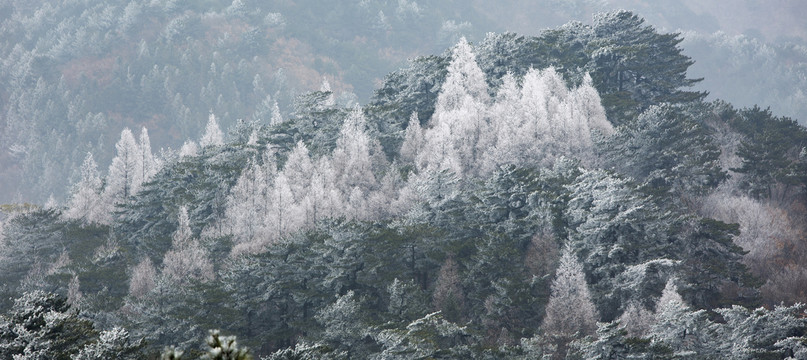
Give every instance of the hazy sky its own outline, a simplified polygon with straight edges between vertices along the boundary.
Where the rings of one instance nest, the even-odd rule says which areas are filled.
[[[542,7],[534,6],[534,2],[526,0],[504,0],[493,2],[477,0],[474,5],[489,20],[510,31],[528,34],[535,34],[543,28],[556,26],[571,20],[590,21],[592,12],[615,9],[624,9],[634,11],[660,30],[673,31],[679,29],[710,33],[720,30],[733,35],[740,34],[762,36],[769,41],[795,37],[807,41],[807,0],[724,0],[714,1],[694,0],[662,1],[632,0],[576,1],[588,5],[574,9],[570,8],[565,17],[553,13],[551,18]],[[559,0],[557,4],[564,4]]]

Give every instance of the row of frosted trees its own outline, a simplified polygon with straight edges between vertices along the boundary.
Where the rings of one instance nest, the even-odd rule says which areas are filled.
[[[143,185],[154,177],[167,162],[186,156],[196,155],[198,148],[223,144],[223,134],[219,127],[215,116],[211,115],[205,132],[198,145],[192,141],[188,141],[178,153],[168,150],[156,155],[152,152],[148,131],[144,126],[137,141],[130,129],[125,128],[115,146],[116,154],[110,165],[106,176],[102,178],[92,154],[88,153],[81,167],[81,179],[75,184],[64,216],[69,219],[81,220],[88,223],[109,224],[113,221],[116,206],[125,204],[129,198],[136,195]]]
[[[462,38],[453,51],[453,57],[432,118],[423,125],[413,112],[400,153],[400,165],[412,165],[413,170],[405,183],[398,168],[387,163],[376,140],[371,137],[363,111],[356,106],[344,120],[334,151],[328,156],[313,158],[304,142],[299,142],[288,155],[283,165],[278,167],[278,155],[269,147],[262,156],[249,162],[229,194],[224,218],[219,221],[236,240],[236,252],[257,250],[285,235],[310,226],[322,219],[343,217],[360,220],[371,220],[403,214],[416,202],[435,174],[448,171],[462,178],[488,175],[499,166],[507,164],[528,165],[548,165],[561,156],[580,158],[585,164],[593,161],[593,136],[598,132],[606,135],[613,132],[596,92],[587,76],[579,87],[569,89],[561,76],[553,69],[531,70],[521,79],[508,75],[493,97],[469,43]],[[200,147],[223,144],[223,136],[212,114],[205,133],[199,143],[187,142],[176,156],[166,151],[160,158],[152,154],[145,128],[138,143],[127,128],[116,146],[117,152],[104,182],[89,154],[82,170],[82,180],[76,185],[66,216],[91,222],[110,224],[116,204],[124,204],[166,161],[196,154]],[[253,135],[248,142],[256,146],[257,137]]]

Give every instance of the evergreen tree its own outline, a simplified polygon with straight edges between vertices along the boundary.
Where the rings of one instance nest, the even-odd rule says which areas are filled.
[[[717,344],[712,342],[717,339],[712,338],[714,326],[708,322],[706,311],[702,310],[692,310],[684,301],[677,291],[674,279],[669,279],[656,305],[654,324],[651,328],[650,334],[651,338],[668,346],[680,356],[691,356],[696,354],[700,356],[716,356],[721,353],[718,349]]]
[[[416,359],[446,357],[451,358],[470,358],[471,354],[466,340],[469,336],[467,329],[445,320],[440,313],[436,312],[427,315],[408,324],[405,329],[394,329],[384,330],[374,335],[374,339],[384,348],[377,357],[384,359]]]
[[[697,83],[703,79],[690,79],[686,77],[686,71],[694,62],[677,46],[683,40],[678,33],[658,34],[653,27],[645,24],[644,20],[635,14],[624,9],[595,15],[591,31],[591,37],[586,44],[586,51],[591,54],[591,60],[588,66],[591,70],[593,81],[601,95],[611,121],[617,125],[633,118],[651,105],[663,103],[684,103],[702,99],[706,93],[681,90]]]
[[[79,219],[89,223],[98,222],[102,219],[100,215],[102,182],[98,172],[96,164],[91,153],[88,153],[81,168],[81,180],[75,186],[67,209],[64,214],[65,217],[72,219]]]
[[[227,200],[227,204],[224,221],[227,227],[234,237],[236,244],[247,244],[252,242],[256,236],[265,235],[264,224],[268,216],[267,201],[267,184],[268,180],[261,166],[257,165],[254,161],[250,161],[235,184],[230,190]]]
[[[155,282],[157,278],[157,273],[151,261],[147,256],[133,268],[130,276],[129,285],[129,295],[136,298],[141,298],[145,296],[156,286]]]
[[[704,194],[718,185],[726,176],[719,163],[720,151],[705,127],[693,118],[699,110],[691,107],[691,112],[668,105],[654,105],[639,115],[635,122],[620,128],[617,134],[605,141],[605,165],[613,168],[645,184],[653,192],[661,195],[671,193],[688,204],[695,198]]]
[[[411,163],[416,160],[419,152],[424,144],[424,139],[423,130],[421,126],[420,121],[416,112],[413,112],[410,117],[403,143],[399,152],[401,160],[407,163]]]
[[[141,164],[141,172],[139,176],[141,183],[149,182],[155,174],[159,171],[162,165],[159,159],[152,154],[151,146],[147,128],[143,127],[140,134],[139,141],[140,159],[139,163]]]
[[[210,113],[208,121],[206,126],[205,131],[202,137],[199,141],[199,146],[204,149],[209,146],[220,146],[224,144],[224,140],[223,133],[220,128],[218,124],[217,120],[214,114]]]
[[[798,170],[799,154],[807,142],[807,131],[791,119],[774,117],[768,109],[763,110],[757,107],[740,111],[740,118],[733,121],[740,132],[746,135],[746,140],[742,142],[737,150],[737,154],[742,160],[742,166],[731,170],[744,175],[741,181],[741,187],[757,199],[765,198],[785,204],[802,190],[804,177]]]
[[[489,102],[488,89],[484,74],[478,66],[470,45],[465,38],[461,38],[452,51],[452,60],[448,67],[448,74],[438,97],[431,123],[432,127],[439,129],[441,135],[431,138],[427,143],[432,147],[440,148],[447,147],[456,152],[459,163],[460,174],[471,171],[476,163],[481,159],[481,150],[486,142],[486,127],[485,108]],[[448,165],[439,163],[434,164],[437,169],[444,169]],[[439,153],[446,151],[430,151]]]
[[[541,329],[548,335],[569,339],[577,334],[582,335],[589,335],[594,333],[599,316],[594,304],[586,282],[582,266],[578,261],[571,245],[567,244],[563,251],[556,274],[551,286],[551,295],[546,306],[546,315]]]
[[[168,279],[176,283],[185,285],[194,281],[208,281],[213,280],[215,276],[212,263],[210,261],[205,249],[200,246],[198,240],[194,239],[190,227],[190,221],[187,212],[187,208],[183,206],[179,209],[177,230],[173,233],[172,247],[165,255],[163,262],[163,266],[162,275]]]
[[[315,317],[318,322],[322,325],[323,330],[322,335],[318,337],[318,340],[338,351],[347,353],[351,357],[367,357],[368,353],[362,353],[360,343],[365,335],[365,328],[360,320],[361,312],[361,307],[353,291],[348,291],[345,295],[337,297],[336,301],[322,309]]]
[[[97,335],[90,321],[79,318],[76,311],[70,308],[66,298],[52,294],[39,291],[25,293],[14,301],[14,305],[8,315],[0,319],[0,356],[7,359],[69,359],[75,355]]]
[[[140,350],[146,345],[142,339],[138,341],[132,341],[129,332],[125,329],[118,327],[109,330],[101,332],[98,341],[87,345],[83,348],[75,355],[74,360],[101,360],[110,359],[133,360],[141,359],[144,355]]]
[[[125,203],[129,197],[137,193],[142,183],[140,178],[142,166],[139,147],[135,140],[131,131],[127,128],[121,132],[121,138],[116,144],[116,155],[113,159],[106,177],[106,182],[102,196],[102,201],[101,212],[103,222],[108,223],[112,220],[112,216],[116,205],[121,205]]]

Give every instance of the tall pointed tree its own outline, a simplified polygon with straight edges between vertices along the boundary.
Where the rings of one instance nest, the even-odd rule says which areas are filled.
[[[194,239],[190,227],[190,221],[187,212],[187,208],[183,206],[179,209],[177,230],[173,233],[172,247],[165,255],[163,261],[163,276],[172,281],[179,284],[188,284],[194,281],[211,281],[215,276],[213,266],[204,248],[202,248],[197,239]]]
[[[417,112],[413,112],[410,117],[408,125],[404,136],[404,140],[399,153],[402,161],[409,163],[415,161],[419,152],[424,144],[424,139],[423,130],[420,123]]]
[[[288,180],[288,185],[292,193],[293,198],[287,201],[301,202],[306,195],[314,172],[314,166],[307,146],[300,140],[289,154],[285,164],[284,164],[282,172]]]
[[[470,170],[476,176],[475,165],[481,158],[481,150],[489,132],[485,131],[487,124],[485,115],[489,99],[487,83],[484,74],[478,65],[470,44],[463,37],[454,48],[452,54],[452,60],[447,69],[448,73],[445,81],[438,96],[434,114],[431,120],[431,125],[442,133],[428,138],[427,143],[430,149],[425,152],[438,153],[446,153],[437,149],[451,148],[456,152],[461,175]],[[437,169],[443,169],[448,168],[445,164],[436,163]]]
[[[356,106],[350,113],[343,124],[332,158],[332,164],[335,174],[335,178],[338,185],[345,194],[350,194],[356,187],[364,193],[376,186],[376,180],[373,172],[370,151],[371,141],[366,131],[366,120],[360,107]]]
[[[223,133],[220,128],[217,121],[215,116],[212,112],[209,116],[208,122],[206,126],[205,132],[202,137],[199,141],[199,145],[201,148],[205,148],[209,146],[219,146],[223,145],[224,141]]]
[[[99,175],[96,164],[91,153],[88,153],[81,167],[81,180],[75,186],[71,196],[70,202],[64,216],[73,219],[80,219],[86,222],[91,223],[100,221],[98,213],[101,199],[102,181]]]
[[[266,208],[267,180],[263,169],[253,161],[250,161],[235,184],[231,189],[227,199],[224,222],[229,230],[233,235],[236,243],[244,243],[251,242],[256,235],[260,234],[265,220],[269,216]]]
[[[139,153],[141,169],[139,177],[140,177],[140,181],[144,183],[149,181],[161,168],[161,163],[152,153],[149,135],[146,127],[142,127],[139,139]]]
[[[110,221],[116,205],[125,203],[126,199],[133,195],[139,190],[141,183],[141,179],[138,174],[142,168],[139,147],[130,129],[126,128],[121,133],[121,139],[115,144],[116,151],[116,155],[111,164],[106,179],[106,183],[102,197],[102,216],[105,222]]]
[[[546,306],[546,316],[543,323],[542,328],[546,334],[564,337],[570,337],[577,333],[584,335],[589,335],[594,333],[599,316],[594,304],[586,282],[582,266],[577,259],[572,247],[567,244],[563,251],[556,274],[551,286],[551,295]]]

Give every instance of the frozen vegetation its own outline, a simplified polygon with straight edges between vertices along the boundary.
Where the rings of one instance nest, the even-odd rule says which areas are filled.
[[[803,302],[807,301],[807,130],[794,120],[753,104],[792,104],[786,111],[801,114],[799,92],[776,93],[742,107],[708,97],[710,80],[693,77],[694,61],[683,51],[687,45],[713,51],[761,53],[764,58],[733,54],[738,69],[760,63],[773,77],[762,88],[802,87],[803,65],[780,66],[775,62],[788,51],[803,57],[803,48],[767,45],[740,36],[664,33],[628,10],[599,12],[587,23],[573,21],[529,35],[503,32],[474,37],[470,23],[448,21],[449,8],[425,1],[334,2],[318,33],[307,33],[293,20],[306,18],[307,1],[292,1],[273,7],[237,0],[229,2],[132,1],[125,5],[70,1],[39,6],[2,2],[2,32],[12,39],[0,42],[4,148],[0,162],[11,170],[0,181],[49,200],[42,206],[19,202],[0,207],[0,357],[19,359],[340,359],[733,358],[807,359],[807,324]],[[443,52],[411,59],[373,84],[355,85],[353,96],[348,82],[367,74],[363,66],[386,68],[356,52],[334,52],[331,59],[309,45],[353,46],[398,41],[397,50]],[[604,7],[601,1],[580,1],[548,8],[571,15]],[[430,24],[434,43],[418,44],[418,31],[399,31],[414,23]],[[361,19],[362,39],[335,25],[343,19]],[[704,57],[701,69],[719,66]]]

